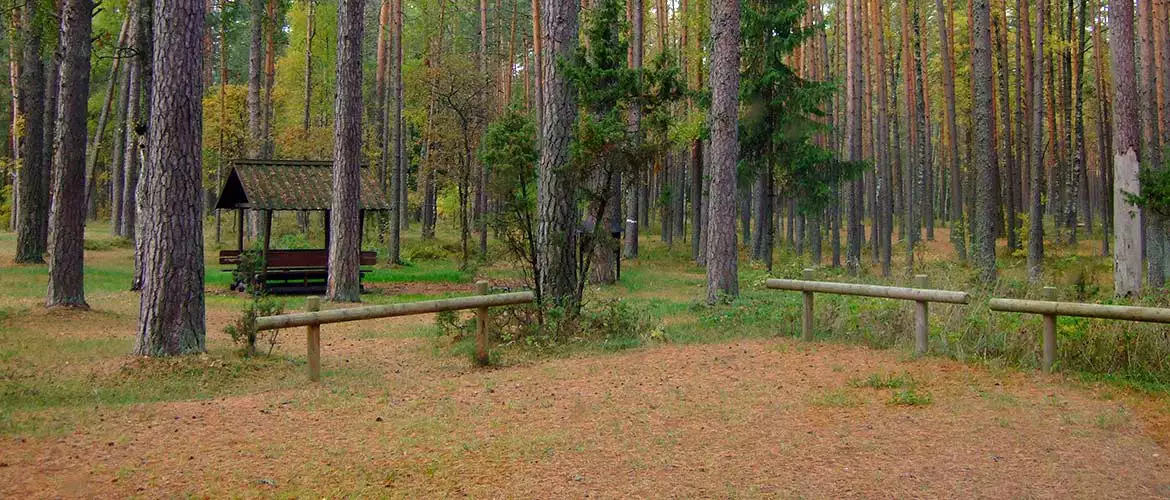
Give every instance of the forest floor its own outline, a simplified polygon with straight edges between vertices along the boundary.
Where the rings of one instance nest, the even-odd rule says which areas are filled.
[[[560,497],[564,496],[1140,498],[1170,497],[1170,398],[1167,392],[1006,367],[828,341],[805,343],[783,335],[721,330],[707,334],[691,304],[701,295],[702,273],[686,265],[645,261],[628,265],[628,282],[599,293],[645,301],[662,318],[669,341],[626,350],[576,349],[549,355],[508,356],[495,368],[476,368],[426,316],[326,325],[323,334],[323,379],[314,385],[305,379],[305,340],[300,329],[283,332],[272,356],[242,359],[222,329],[235,318],[246,299],[226,292],[217,266],[209,266],[208,355],[168,360],[130,358],[137,307],[136,295],[125,291],[131,253],[115,243],[87,253],[88,312],[43,310],[45,266],[12,266],[13,237],[0,234],[0,494],[1,498],[142,496],[387,497],[456,496]],[[451,264],[417,264],[372,287],[367,303],[470,293],[472,277],[451,269]]]

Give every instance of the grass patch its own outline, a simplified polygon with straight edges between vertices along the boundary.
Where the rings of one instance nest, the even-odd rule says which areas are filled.
[[[929,392],[919,392],[914,388],[906,388],[906,389],[894,391],[890,399],[888,400],[888,404],[898,406],[922,406],[929,405],[933,402],[933,398]]]
[[[875,373],[864,379],[854,379],[850,380],[849,385],[856,388],[866,387],[874,389],[899,389],[913,387],[917,386],[917,383],[910,374],[895,375],[891,374],[885,376]]]
[[[811,403],[815,406],[834,408],[850,408],[862,406],[863,402],[857,395],[844,389],[833,389],[814,395]]]

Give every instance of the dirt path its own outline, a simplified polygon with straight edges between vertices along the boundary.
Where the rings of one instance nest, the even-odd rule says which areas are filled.
[[[943,360],[906,361],[899,353],[781,340],[698,346],[665,346],[617,355],[558,360],[494,370],[472,370],[464,359],[432,355],[432,340],[400,335],[371,335],[369,325],[331,328],[324,352],[325,382],[300,389],[254,393],[232,398],[99,409],[99,423],[60,438],[7,438],[0,446],[0,497],[117,496],[457,496],[559,497],[563,496],[844,497],[1056,497],[1127,498],[1170,497],[1170,458],[1151,436],[1166,436],[1157,419],[1147,419],[1124,398],[1037,374],[997,373]],[[909,374],[933,402],[918,406],[890,405],[891,390],[854,386],[872,374]],[[293,341],[290,352],[304,349]]]

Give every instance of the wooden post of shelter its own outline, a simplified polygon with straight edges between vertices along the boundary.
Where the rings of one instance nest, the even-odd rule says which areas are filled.
[[[1047,373],[1051,373],[1055,362],[1056,354],[1056,339],[1057,317],[1055,314],[1043,314],[1043,343],[1042,366],[1043,371]],[[1056,301],[1056,287],[1043,287],[1042,294],[1044,299],[1050,301]]]
[[[244,209],[240,208],[236,210],[237,234],[237,250],[243,253],[244,247]]]
[[[260,279],[262,279],[267,270],[269,258],[269,252],[271,245],[272,222],[273,218],[273,210],[264,210],[264,230],[263,239],[262,262],[260,272]]]
[[[928,349],[928,338],[929,328],[928,324],[929,302],[923,300],[915,301],[915,352],[920,355],[925,354]],[[915,275],[913,282],[915,288],[924,289],[929,289],[929,279],[927,275]]]
[[[308,370],[309,379],[314,382],[318,381],[320,377],[320,333],[321,329],[320,324],[310,324],[306,326],[307,338]],[[316,296],[311,296],[306,299],[306,311],[311,312],[319,311],[320,307],[320,298]]]
[[[489,312],[488,307],[482,306],[477,309],[477,327],[476,350],[476,359],[479,365],[485,366],[489,363],[488,346],[489,316]],[[488,295],[488,281],[478,281],[476,285],[478,295]]]
[[[323,219],[324,231],[324,244],[327,256],[330,245],[331,233],[331,225],[330,210],[325,210]]]
[[[802,334],[802,339],[806,341],[813,341],[813,320],[814,294],[810,291],[802,291],[803,299]],[[810,267],[803,270],[803,280],[812,281],[814,272]]]

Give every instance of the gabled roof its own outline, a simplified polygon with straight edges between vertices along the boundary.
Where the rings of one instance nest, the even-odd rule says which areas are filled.
[[[267,210],[327,210],[331,208],[332,186],[332,163],[328,161],[294,160],[249,160],[240,159],[232,161],[232,168],[223,187],[215,208],[220,209],[245,208]],[[389,210],[390,206],[380,188],[374,171],[362,167],[360,179],[360,200],[361,208],[368,211]]]

